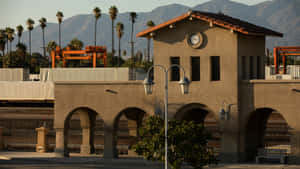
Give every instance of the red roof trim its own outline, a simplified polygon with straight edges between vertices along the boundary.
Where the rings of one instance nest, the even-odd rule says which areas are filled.
[[[136,36],[139,37],[145,37],[147,34],[162,28],[169,25],[182,20],[190,16],[190,13],[185,13],[187,14],[184,14],[180,16],[165,22],[150,28],[138,33]]]
[[[153,27],[140,32],[135,36],[140,37],[145,37],[149,36],[148,34],[162,28],[187,18],[191,16],[191,17],[199,19],[203,21],[210,22],[211,22],[216,25],[220,26],[224,28],[231,29],[234,31],[240,32],[240,33],[249,35],[264,36],[268,35],[273,36],[283,37],[283,34],[278,32],[273,31],[265,28],[254,25],[240,20],[226,16],[227,17],[235,21],[235,22],[239,21],[236,25],[228,22],[221,19],[215,18],[215,16],[211,16],[210,17],[211,13],[206,13],[210,16],[205,15],[205,13],[203,13],[195,11],[190,11],[180,16]],[[255,27],[253,32],[252,30],[247,28],[251,28]]]

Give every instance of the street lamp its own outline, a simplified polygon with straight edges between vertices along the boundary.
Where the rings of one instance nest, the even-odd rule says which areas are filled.
[[[190,83],[188,79],[185,75],[185,73],[184,68],[179,65],[175,65],[175,64],[172,65],[167,68],[162,65],[157,64],[152,66],[148,69],[147,75],[143,83],[144,85],[145,90],[145,94],[148,95],[152,94],[153,90],[153,87],[154,83],[152,79],[150,79],[150,71],[156,66],[162,68],[165,74],[165,96],[164,100],[165,106],[165,146],[165,169],[168,169],[168,146],[167,139],[168,121],[168,79],[168,73],[170,69],[176,67],[183,70],[183,76],[179,82],[178,84],[180,85],[182,94],[188,94],[189,88],[189,83]]]
[[[219,112],[220,121],[221,120],[229,120],[230,118],[231,107],[236,104],[229,104],[226,108],[226,104],[225,101],[224,101],[222,106]]]

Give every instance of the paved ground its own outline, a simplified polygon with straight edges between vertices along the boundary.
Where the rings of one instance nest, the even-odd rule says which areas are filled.
[[[92,155],[88,157],[81,157],[77,154],[71,154],[71,157],[67,158],[55,158],[53,153],[42,153],[4,152],[0,152],[0,169],[163,169],[163,163],[157,163],[151,162],[138,158],[130,158],[108,159],[104,159],[97,156],[99,155]],[[300,169],[300,165],[280,165],[262,164],[258,165],[254,164],[220,164],[216,166],[205,167],[205,168],[220,169]],[[186,166],[182,169],[191,169],[191,167]]]

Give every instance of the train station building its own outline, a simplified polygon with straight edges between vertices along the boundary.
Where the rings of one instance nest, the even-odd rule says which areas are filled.
[[[168,84],[169,88],[168,117],[180,120],[192,120],[199,123],[203,123],[213,134],[213,139],[208,142],[217,152],[222,162],[237,162],[254,161],[261,149],[285,149],[290,163],[299,163],[300,159],[300,95],[300,80],[295,79],[281,80],[267,80],[266,61],[266,36],[282,37],[283,34],[220,13],[218,14],[196,11],[190,11],[178,17],[138,33],[137,37],[153,39],[153,63],[168,67],[173,64],[178,64],[184,68],[186,76],[190,82],[188,94],[182,95],[178,82],[183,78],[183,72],[174,66],[169,72]],[[127,68],[92,68],[88,69],[78,68],[66,69],[62,68],[48,69],[41,70],[40,81],[26,81],[26,70],[13,70],[19,75],[17,80],[9,79],[9,74],[12,70],[0,70],[2,80],[0,84],[0,125],[2,129],[2,147],[7,149],[36,148],[38,138],[35,129],[46,123],[44,127],[47,128],[47,150],[56,152],[58,156],[68,156],[69,152],[77,151],[83,154],[100,153],[106,158],[122,157],[122,154],[134,154],[127,148],[134,143],[137,135],[137,129],[142,126],[143,121],[147,116],[164,113],[164,85],[165,79],[163,71],[156,67],[153,76],[154,86],[152,95],[145,95],[143,81],[144,75],[139,74],[137,80],[130,80],[131,70]]]

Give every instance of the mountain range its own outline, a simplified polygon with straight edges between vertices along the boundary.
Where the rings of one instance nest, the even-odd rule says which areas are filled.
[[[147,21],[153,20],[155,24],[159,24],[173,18],[185,13],[190,9],[217,13],[221,12],[227,15],[275,30],[284,34],[284,38],[267,37],[267,47],[271,48],[274,46],[300,46],[300,0],[279,0],[267,1],[251,6],[227,0],[211,0],[211,1],[192,7],[177,4],[173,4],[159,7],[149,12],[141,12],[136,14],[138,15],[134,29],[134,35],[139,32],[147,28],[146,25]],[[84,46],[93,45],[94,39],[94,23],[95,19],[92,14],[86,14],[84,15],[78,15],[67,18],[62,22],[62,46],[66,46],[72,38],[77,38],[84,42]],[[107,46],[110,52],[111,48],[111,21],[109,15],[103,13],[101,17],[98,21],[97,36],[97,44]],[[127,55],[130,55],[130,39],[131,23],[129,19],[129,12],[118,14],[115,23],[120,22],[124,23],[124,34],[121,41],[122,49],[127,49]],[[32,52],[42,52],[42,39],[40,26],[36,26],[32,32]],[[57,23],[48,23],[47,25],[45,34],[46,44],[51,40],[58,41],[58,27]],[[144,52],[148,41],[144,38],[136,38],[135,35],[135,51],[140,50]],[[28,31],[24,31],[21,42],[28,43]],[[115,36],[115,48],[117,51],[117,36]],[[13,42],[16,43],[17,39]]]

